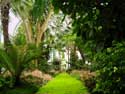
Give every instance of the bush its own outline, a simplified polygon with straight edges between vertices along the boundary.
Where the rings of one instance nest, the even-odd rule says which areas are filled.
[[[6,87],[7,88],[11,88],[13,86],[13,82],[12,77],[6,77],[0,76],[0,89],[2,89]]]
[[[79,80],[80,80],[84,83],[82,84],[86,84],[84,85],[88,88],[89,92],[93,92],[92,91],[95,87],[96,83],[95,78],[96,75],[95,72],[91,72],[88,70],[74,70],[70,73],[72,74],[70,75],[78,79]]]
[[[101,94],[122,94],[122,93],[125,88],[125,74],[124,76],[125,72],[125,44],[123,43],[118,43],[115,45],[112,46],[114,47],[108,48],[104,51],[97,54],[95,58],[96,62],[97,62],[97,66],[96,66],[98,70],[97,73],[97,82],[96,87],[94,91],[95,92],[97,93],[101,92]]]
[[[48,62],[44,61],[41,61],[39,64],[38,68],[43,72],[48,73],[50,70],[50,64],[49,66]]]

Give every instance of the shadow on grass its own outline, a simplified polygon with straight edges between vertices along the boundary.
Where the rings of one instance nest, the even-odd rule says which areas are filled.
[[[20,86],[12,88],[5,88],[2,90],[0,90],[0,94],[35,94],[37,92],[38,88],[34,86],[26,85],[22,86]]]

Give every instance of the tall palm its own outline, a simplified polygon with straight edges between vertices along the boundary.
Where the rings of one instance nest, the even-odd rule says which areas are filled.
[[[43,37],[43,33],[45,32],[47,28],[48,22],[52,14],[52,11],[53,9],[51,5],[51,1],[50,3],[51,0],[34,0],[36,1],[32,0],[13,0],[12,5],[12,7],[16,14],[18,14],[21,18],[23,22],[24,28],[25,26],[26,35],[27,43],[33,43],[37,45],[38,46],[41,41],[42,37]]]
[[[14,11],[17,15],[19,15],[22,20],[23,25],[25,28],[26,42],[27,44],[25,45],[34,44],[38,47],[41,42],[42,38],[43,40],[44,32],[45,32],[47,28],[48,22],[53,12],[52,3],[51,5],[51,0],[11,0],[13,1],[11,5]],[[38,64],[38,60],[36,60],[32,61],[36,64],[36,68]]]

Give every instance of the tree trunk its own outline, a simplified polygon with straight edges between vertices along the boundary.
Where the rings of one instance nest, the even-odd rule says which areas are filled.
[[[36,37],[37,35],[36,42],[36,46],[39,46],[40,43],[42,38],[43,38],[44,35],[43,35],[46,30],[48,26],[48,23],[53,13],[53,8],[51,8],[46,18],[45,19],[45,20],[42,24],[38,22],[37,24],[37,28]]]
[[[20,75],[16,75],[14,81],[14,83],[15,81],[14,86],[21,86],[21,84]]]
[[[32,29],[32,25],[30,21],[29,20],[25,21],[27,20],[23,20],[24,26],[25,26],[26,34],[26,40],[27,44],[29,44],[34,43],[33,38],[32,40],[33,36],[32,32],[33,34]]]
[[[1,18],[2,22],[3,32],[4,39],[4,43],[5,49],[8,45],[9,43],[10,45],[9,36],[8,30],[9,18],[9,14],[10,4],[9,3],[1,7],[1,12],[2,20]]]
[[[20,86],[22,84],[20,78],[23,68],[20,66],[19,68],[18,66],[18,71],[17,69],[15,75],[12,76],[16,77],[14,79],[14,86]]]

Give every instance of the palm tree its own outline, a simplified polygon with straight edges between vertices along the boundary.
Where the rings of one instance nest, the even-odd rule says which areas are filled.
[[[34,0],[36,1],[32,0],[13,0],[12,5],[12,7],[15,13],[19,15],[22,20],[23,24],[25,28],[26,34],[27,43],[30,44],[28,43],[33,43],[37,45],[37,47],[40,43],[44,33],[45,32],[47,28],[48,22],[53,12],[53,7],[51,3],[51,0]]]
[[[38,47],[40,46],[41,40],[42,40],[44,36],[44,32],[46,31],[48,24],[50,18],[53,12],[53,7],[51,3],[51,0],[34,0],[36,1],[32,0],[13,0],[11,5],[14,12],[15,13],[20,16],[21,20],[22,18],[22,23],[25,29],[26,45],[33,44],[34,44]],[[36,68],[38,64],[38,60],[33,60],[34,64],[36,64]]]

